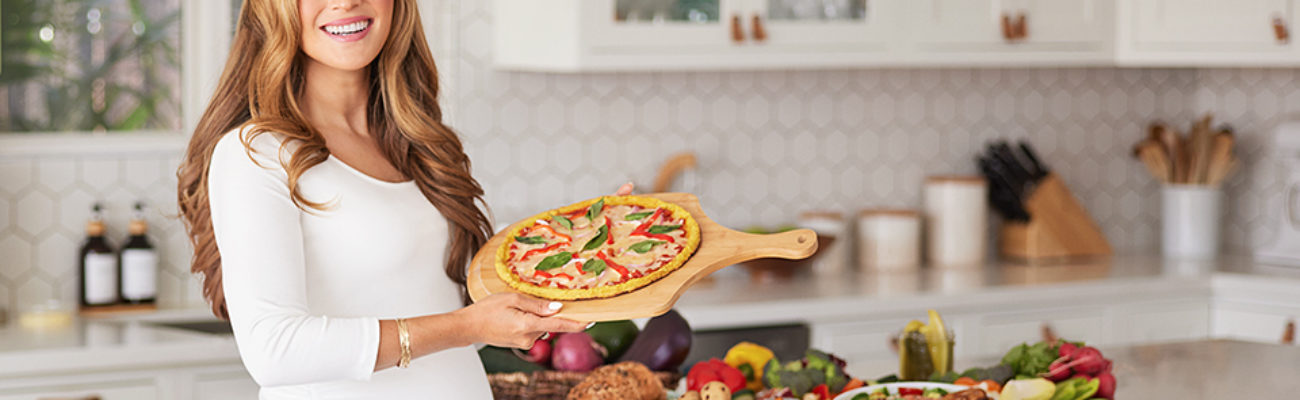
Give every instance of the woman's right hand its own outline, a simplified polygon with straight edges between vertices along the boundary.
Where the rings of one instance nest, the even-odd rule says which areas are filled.
[[[549,301],[515,293],[497,293],[489,296],[471,305],[456,311],[462,324],[462,328],[467,330],[473,342],[502,347],[529,349],[539,337],[548,332],[579,332],[585,330],[588,324],[552,316],[560,310],[562,303]]]

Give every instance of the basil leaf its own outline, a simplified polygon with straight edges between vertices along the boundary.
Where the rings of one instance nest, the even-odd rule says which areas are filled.
[[[598,200],[590,206],[586,216],[592,223],[595,223],[596,219],[600,214],[603,209],[604,204],[603,197],[599,200]]]
[[[530,236],[528,237],[516,236],[516,241],[519,243],[532,245],[541,244],[547,244],[545,238],[538,236]]]
[[[667,243],[663,241],[650,240],[644,241],[631,245],[629,249],[638,253],[642,254],[646,253],[651,250],[654,246],[665,243]]]
[[[573,226],[573,222],[568,218],[560,215],[556,215],[552,218],[559,223],[559,224],[567,229],[572,230]]]
[[[582,251],[586,251],[598,248],[608,237],[608,225],[603,225],[599,230],[597,235],[585,244]]]
[[[648,232],[652,234],[662,234],[674,231],[681,228],[682,225],[664,225],[662,226],[653,226],[648,229]]]
[[[544,258],[534,269],[544,271],[560,267],[566,264],[572,257],[572,253],[568,252],[561,252]]]
[[[598,276],[606,269],[607,265],[604,261],[596,258],[593,258],[583,265],[582,271],[589,273],[592,273]]]
[[[634,221],[643,219],[653,214],[653,211],[648,211],[644,212],[641,212],[629,214],[625,216],[625,220],[630,221]]]

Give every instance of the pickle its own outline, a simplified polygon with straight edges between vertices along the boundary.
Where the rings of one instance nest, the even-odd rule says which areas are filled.
[[[904,332],[899,343],[900,367],[900,380],[905,381],[925,381],[934,370],[934,366],[925,335],[919,332]]]

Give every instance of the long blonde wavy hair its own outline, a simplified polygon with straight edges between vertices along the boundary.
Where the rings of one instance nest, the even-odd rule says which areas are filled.
[[[305,83],[300,24],[296,1],[268,0],[244,0],[231,50],[218,86],[189,143],[186,156],[177,173],[179,209],[193,247],[192,272],[203,276],[203,294],[218,317],[228,318],[222,286],[221,257],[214,236],[209,211],[208,170],[214,148],[223,134],[244,126],[251,127],[251,135],[274,131],[301,144],[284,164],[292,199],[301,208],[322,209],[323,205],[306,200],[299,192],[298,180],[305,171],[326,160],[329,154],[323,138],[306,120],[298,102]],[[367,114],[370,135],[377,141],[387,161],[409,178],[449,222],[450,234],[445,270],[447,276],[460,286],[462,300],[468,304],[465,288],[467,264],[475,251],[485,243],[492,227],[484,211],[483,190],[470,173],[470,162],[456,133],[442,123],[436,67],[424,35],[415,0],[394,0],[392,29],[381,51],[368,69],[371,84]]]

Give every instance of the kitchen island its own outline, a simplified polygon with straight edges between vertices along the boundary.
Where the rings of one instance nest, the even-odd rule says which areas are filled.
[[[966,269],[923,269],[917,272],[893,274],[856,273],[843,276],[799,276],[790,281],[753,284],[743,270],[732,267],[714,274],[712,281],[695,286],[682,297],[677,307],[696,330],[797,323],[810,326],[813,346],[848,358],[850,374],[871,378],[895,372],[898,360],[886,343],[910,319],[923,319],[926,309],[940,310],[956,334],[956,366],[960,368],[990,364],[1016,343],[1038,341],[1044,324],[1065,339],[1089,341],[1116,359],[1120,393],[1159,393],[1176,384],[1197,383],[1203,375],[1176,376],[1185,367],[1197,371],[1250,370],[1245,358],[1214,358],[1215,352],[1198,350],[1201,343],[1228,352],[1245,343],[1213,341],[1224,338],[1274,344],[1251,347],[1271,356],[1258,358],[1263,371],[1292,371],[1300,362],[1294,348],[1277,345],[1286,320],[1300,316],[1300,269],[1266,266],[1236,257],[1209,263],[1167,262],[1154,257],[1117,257],[1102,262],[1046,266],[1031,266],[997,263]],[[0,329],[0,399],[32,398],[34,393],[132,393],[126,398],[189,399],[214,398],[210,393],[255,393],[256,387],[243,371],[231,336],[162,326],[180,322],[213,320],[207,309],[189,309],[80,321],[62,330],[34,332],[12,325]],[[1195,343],[1170,348],[1156,343]]]

